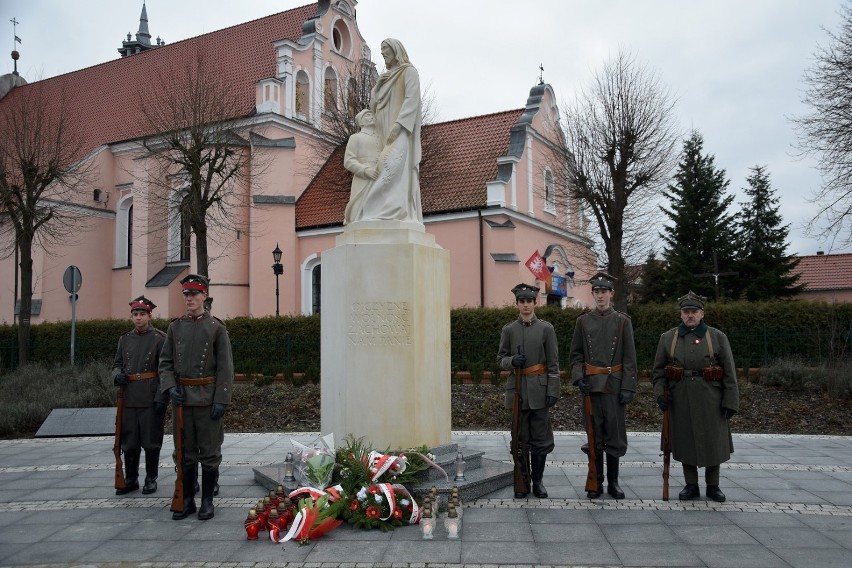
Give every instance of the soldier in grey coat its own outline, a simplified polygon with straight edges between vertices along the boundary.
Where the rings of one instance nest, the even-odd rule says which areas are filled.
[[[512,371],[507,380],[505,391],[505,405],[511,410],[516,388],[522,400],[519,430],[521,447],[529,448],[533,495],[544,499],[549,495],[543,483],[543,474],[548,453],[552,452],[555,446],[549,410],[558,400],[560,392],[560,376],[558,358],[558,344],[554,328],[550,323],[537,318],[534,311],[539,288],[522,283],[512,289],[519,312],[519,317],[502,328],[500,343],[497,359],[500,369]],[[515,498],[525,498],[527,493],[515,493]]]
[[[197,511],[194,498],[197,463],[201,465],[201,504],[197,514],[200,521],[214,517],[213,497],[222,458],[221,447],[224,440],[223,416],[231,398],[234,375],[230,340],[224,323],[205,310],[204,303],[208,294],[208,278],[191,274],[181,280],[186,307],[186,315],[172,321],[168,329],[159,367],[163,392],[168,393],[175,405],[183,407],[184,420],[182,433],[175,432],[175,436],[183,435],[183,479],[184,503],[183,510],[173,513],[173,519],[180,520]]]
[[[618,483],[619,471],[619,458],[627,452],[625,406],[633,399],[637,386],[637,364],[632,324],[629,315],[614,310],[611,305],[614,294],[614,278],[605,272],[598,272],[590,281],[596,306],[594,310],[583,314],[577,319],[572,340],[570,358],[572,380],[584,396],[591,396],[592,418],[595,443],[595,455],[597,475],[597,489],[586,493],[590,499],[601,497],[603,491],[604,457],[606,453],[607,492],[614,498],[622,500],[625,496]],[[584,405],[584,421],[587,419]]]
[[[160,452],[164,435],[164,424],[168,397],[159,392],[160,383],[157,368],[165,334],[150,324],[151,317],[155,304],[143,295],[130,302],[132,322],[135,328],[120,337],[112,371],[114,384],[123,390],[124,402],[120,437],[125,467],[125,488],[116,490],[116,495],[122,495],[139,489],[138,477],[141,449],[145,448],[145,463],[146,475],[142,493],[149,494],[157,491],[158,468]]]
[[[739,398],[736,371],[728,338],[719,330],[708,326],[703,320],[705,299],[691,292],[678,299],[682,323],[661,335],[656,353],[653,372],[654,393],[661,410],[670,409],[671,441],[674,458],[682,463],[686,485],[679,495],[680,500],[691,500],[700,497],[698,482],[698,467],[705,467],[706,496],[714,501],[723,502],[726,498],[719,485],[721,463],[729,460],[734,448],[728,420],[739,410]]]

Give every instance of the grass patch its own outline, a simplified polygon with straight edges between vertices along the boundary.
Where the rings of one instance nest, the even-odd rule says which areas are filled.
[[[835,397],[846,399],[852,398],[852,361],[838,359],[816,364],[809,364],[797,359],[778,359],[763,370],[758,379],[759,384],[766,386],[779,387],[794,391],[814,391],[823,392]]]
[[[31,434],[37,430],[53,409],[66,408],[109,407],[116,404],[117,389],[113,386],[111,378],[111,361],[101,360],[73,367],[69,364],[62,365],[32,364],[3,375],[0,379],[0,425],[0,436],[7,437]]]

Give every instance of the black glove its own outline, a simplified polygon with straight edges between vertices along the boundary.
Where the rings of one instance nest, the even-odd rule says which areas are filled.
[[[211,419],[215,420],[219,420],[224,416],[226,405],[221,403],[213,403],[211,408],[210,415]]]
[[[125,386],[128,382],[128,378],[126,374],[122,373],[118,373],[114,375],[114,386]]]
[[[634,392],[629,390],[621,389],[619,395],[619,404],[625,405],[631,401],[634,397]]]
[[[517,368],[521,368],[525,367],[526,363],[526,357],[523,353],[519,353],[514,355],[512,359],[512,366]]]
[[[167,404],[159,401],[153,401],[153,410],[155,414],[159,417],[161,417],[165,415],[167,407]]]
[[[550,407],[554,406],[557,402],[558,401],[558,397],[552,396],[546,396],[545,402],[545,406],[549,408]]]
[[[737,411],[728,408],[722,407],[721,411],[723,416],[726,420],[730,420],[737,412]]]
[[[670,407],[670,402],[666,400],[666,398],[662,395],[657,397],[657,403],[661,411],[665,411],[669,409]]]
[[[185,401],[185,395],[183,389],[176,387],[172,387],[167,391],[173,403],[179,406],[183,405]]]
[[[590,393],[592,389],[591,383],[586,375],[578,381],[578,386],[581,393],[586,394]]]

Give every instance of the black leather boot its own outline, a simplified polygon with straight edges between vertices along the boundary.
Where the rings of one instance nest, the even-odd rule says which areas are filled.
[[[128,450],[124,452],[125,478],[125,489],[116,489],[115,495],[123,495],[134,491],[139,490],[138,474],[141,452],[141,450]]]
[[[183,477],[184,505],[182,511],[177,512],[173,512],[172,520],[182,520],[197,511],[194,499],[194,490],[197,473],[197,468],[194,466],[190,468],[184,466]]]
[[[618,485],[619,467],[619,459],[618,457],[607,454],[606,458],[607,464],[607,491],[609,495],[616,499],[624,499],[625,495]]]
[[[207,520],[214,517],[213,493],[215,484],[218,477],[218,470],[207,471],[202,469],[202,483],[201,504],[198,513],[198,520]]]
[[[604,477],[603,466],[604,468],[603,452],[597,453],[595,457],[597,473],[597,487],[595,491],[588,491],[586,496],[590,499],[600,498],[603,492],[603,481]]]
[[[706,489],[706,494],[708,498],[714,501],[719,502],[725,502],[726,498],[725,494],[721,491],[718,485],[708,485]]]
[[[158,469],[160,453],[160,449],[145,450],[146,475],[144,485],[142,489],[142,494],[148,494],[156,492],[158,487],[157,483],[158,475]]]
[[[687,484],[679,494],[679,500],[692,500],[700,498],[700,492],[698,484]]]
[[[543,483],[543,474],[546,462],[546,454],[544,455],[531,455],[531,474],[533,494],[538,498],[548,498],[548,493]]]
[[[218,473],[217,471],[216,483],[215,483],[213,495],[218,497],[219,493],[220,487],[218,483]],[[196,479],[194,487],[195,489],[195,494],[199,494],[201,493],[201,489],[199,484],[197,480]]]

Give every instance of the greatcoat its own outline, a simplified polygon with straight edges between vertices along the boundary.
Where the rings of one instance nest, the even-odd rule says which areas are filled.
[[[666,383],[665,368],[669,363],[679,364],[685,369],[685,377],[678,381],[668,381],[672,399],[670,411],[671,441],[674,458],[684,464],[702,467],[715,466],[729,460],[734,447],[728,421],[723,414],[723,408],[739,411],[739,398],[736,371],[728,338],[720,330],[707,326],[703,322],[692,331],[682,325],[662,334],[657,347],[653,372],[654,396],[658,397],[663,395]],[[712,361],[723,368],[722,381],[706,381],[700,373],[702,368],[711,364],[710,343],[712,343]],[[671,348],[674,337],[674,354]]]

